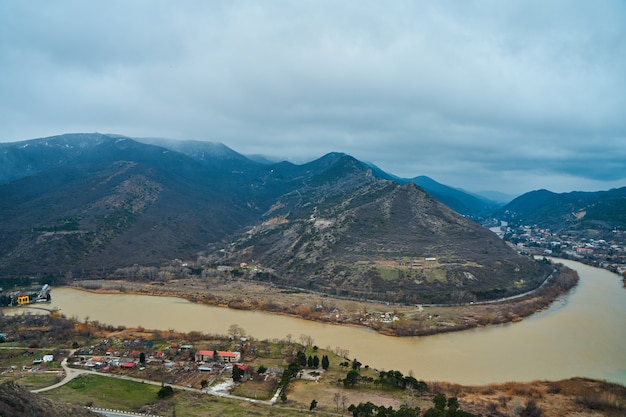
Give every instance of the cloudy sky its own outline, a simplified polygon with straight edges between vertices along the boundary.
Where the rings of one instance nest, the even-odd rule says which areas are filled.
[[[473,191],[496,190],[514,195],[544,187],[556,192],[609,189],[626,185],[626,3],[620,0],[584,1],[369,1],[365,0],[217,1],[103,1],[0,1],[0,141],[10,142],[71,132],[117,133],[137,137],[161,137],[221,142],[241,153],[270,155],[300,163],[333,151],[344,152],[401,177],[427,175],[440,182]]]

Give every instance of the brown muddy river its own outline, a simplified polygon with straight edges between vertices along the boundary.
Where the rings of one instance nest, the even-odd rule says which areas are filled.
[[[349,350],[349,356],[377,369],[411,371],[418,379],[474,384],[511,381],[554,380],[578,376],[584,376],[626,384],[626,292],[618,276],[607,271],[568,261],[562,261],[579,272],[581,279],[579,285],[571,293],[555,302],[551,308],[526,319],[522,322],[425,337],[399,338],[380,335],[367,329],[324,324],[260,312],[241,311],[196,304],[178,298],[135,295],[94,294],[66,288],[54,288],[52,292],[52,306],[58,306],[66,316],[99,321],[103,323],[132,327],[141,326],[147,329],[171,329],[226,334],[230,324],[237,324],[245,329],[248,335],[261,339],[285,338],[289,333],[295,341],[303,334],[311,336],[319,347],[340,347]]]

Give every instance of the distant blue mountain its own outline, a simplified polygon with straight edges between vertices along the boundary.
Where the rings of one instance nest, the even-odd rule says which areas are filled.
[[[479,195],[467,192],[461,189],[442,184],[427,176],[418,176],[410,179],[402,178],[386,172],[374,165],[375,164],[367,163],[372,169],[374,174],[379,178],[395,181],[401,184],[412,182],[420,187],[429,194],[441,202],[445,204],[462,215],[478,219],[488,216],[496,209],[502,206],[502,204]]]
[[[358,161],[365,167],[369,167],[375,177],[397,182],[403,184],[410,182],[414,183],[436,199],[445,204],[462,215],[478,219],[488,216],[502,204],[481,196],[467,192],[463,190],[442,184],[426,176],[419,176],[411,179],[401,178],[386,172],[372,163]],[[256,157],[252,159],[242,155],[220,143],[201,141],[184,141],[165,139],[144,138],[137,140],[164,147],[182,153],[199,161],[214,161],[218,159],[222,161],[228,161],[239,166],[251,167],[251,163],[267,165],[274,164],[271,157]],[[313,163],[318,163],[325,159],[329,160],[346,154],[336,153],[329,153]],[[308,163],[301,166],[306,167]]]
[[[544,189],[528,192],[518,197],[496,211],[496,216],[515,224],[533,225],[554,230],[561,230],[575,227],[580,229],[601,227],[606,229],[621,228],[626,227],[626,187],[606,191],[555,193]]]
[[[440,183],[426,176],[419,176],[411,179],[407,180],[416,184],[421,187],[435,198],[442,202],[461,214],[472,217],[481,217],[489,215],[494,210],[500,206],[500,204],[482,197],[469,193],[460,189],[451,187]]]

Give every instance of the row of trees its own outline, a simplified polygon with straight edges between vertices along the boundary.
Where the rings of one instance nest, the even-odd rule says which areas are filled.
[[[357,405],[352,404],[348,407],[348,411],[350,411],[354,417],[367,417],[371,416],[382,417],[419,417],[421,409],[419,407],[413,408],[402,405],[398,410],[394,410],[392,406],[387,407],[383,406],[378,406],[368,401],[365,403],[360,403]]]
[[[354,417],[418,417],[422,415],[419,407],[414,408],[403,405],[395,411],[392,406],[387,407],[383,406],[378,406],[368,401],[357,405],[351,404],[348,409]],[[440,393],[435,396],[433,400],[433,407],[425,411],[422,417],[480,417],[480,416],[460,409],[458,401],[456,397],[446,398],[445,394]]]
[[[427,384],[423,381],[418,381],[415,377],[411,376],[405,376],[399,371],[389,370],[391,371],[383,371],[379,372],[378,379],[373,383],[386,387],[402,388],[403,389],[411,388],[422,392],[427,390],[428,388]]]
[[[303,368],[306,367],[313,369],[319,368],[320,364],[320,359],[318,355],[310,355],[307,357],[305,353],[301,351],[297,351],[295,362]],[[328,369],[330,364],[329,359],[327,355],[323,355],[321,361],[321,365],[324,370]]]
[[[440,393],[433,398],[433,406],[427,410],[422,414],[419,407],[414,408],[403,405],[396,411],[392,407],[378,406],[370,402],[360,403],[357,405],[351,404],[348,409],[354,417],[417,417],[421,416],[426,417],[481,417],[482,415],[461,410],[459,403],[456,397],[446,398],[446,394]],[[532,399],[516,415],[523,417],[541,417],[543,412]]]
[[[379,372],[377,379],[367,376],[361,376],[360,371],[361,363],[354,359],[352,362],[352,369],[348,371],[346,377],[340,381],[345,387],[350,388],[354,387],[360,384],[370,384],[372,383],[381,387],[407,389],[414,389],[422,392],[428,390],[427,384],[423,381],[418,380],[412,376],[405,376],[399,371],[392,370]],[[346,362],[341,365],[347,366],[348,362]]]

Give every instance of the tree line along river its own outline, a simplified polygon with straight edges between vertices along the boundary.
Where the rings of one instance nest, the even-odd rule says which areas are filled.
[[[183,332],[200,331],[205,333],[226,334],[230,325],[238,324],[251,336],[260,339],[283,339],[290,335],[297,341],[302,333],[312,337],[317,346],[348,349],[350,358],[356,358],[365,365],[382,370],[399,370],[404,373],[412,372],[417,378],[429,381],[445,381],[466,384],[482,384],[511,381],[553,380],[582,376],[626,384],[626,292],[618,276],[607,271],[571,261],[557,260],[577,270],[580,276],[580,283],[573,291],[557,300],[551,307],[520,322],[429,336],[400,338],[381,335],[366,328],[326,324],[262,312],[236,310],[193,303],[180,298],[125,294],[97,294],[66,288],[54,288],[52,295],[52,306],[60,308],[64,315],[82,320],[87,318],[111,325],[165,330],[172,329]]]

